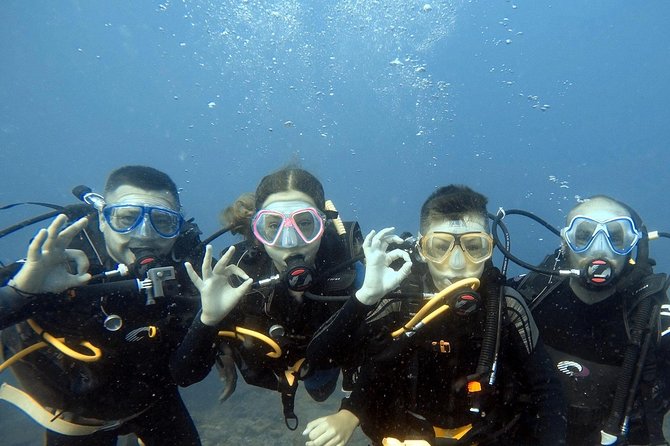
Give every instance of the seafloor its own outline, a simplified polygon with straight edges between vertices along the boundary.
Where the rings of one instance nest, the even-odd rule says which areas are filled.
[[[204,381],[181,391],[201,434],[203,446],[244,445],[285,445],[296,446],[305,444],[305,438],[301,434],[308,421],[337,411],[342,394],[338,389],[327,402],[317,403],[311,400],[307,393],[300,389],[296,398],[295,411],[300,420],[300,424],[297,430],[291,431],[286,428],[283,419],[281,401],[278,393],[246,385],[240,376],[236,392],[225,403],[218,403],[218,397],[221,387],[215,371]],[[43,430],[20,411],[7,403],[0,401],[0,444],[4,446],[30,446],[43,444]],[[360,446],[369,444],[358,428],[349,444],[355,446]],[[120,446],[137,445],[136,441],[130,438],[126,438],[118,442]],[[2,373],[1,378],[12,381],[8,373]],[[170,444],[167,438],[165,445]]]
[[[297,446],[305,444],[305,439],[301,434],[305,426],[309,421],[336,411],[342,395],[338,390],[326,402],[316,403],[301,389],[296,397],[295,411],[300,420],[300,425],[296,431],[289,431],[284,424],[280,397],[278,393],[245,385],[240,376],[236,392],[224,403],[218,403],[218,395],[221,388],[216,372],[212,372],[206,380],[181,391],[201,434],[203,446],[244,445],[278,445]],[[5,402],[0,402],[0,444],[4,446],[30,446],[43,444],[42,429],[31,421],[19,411]],[[369,444],[364,435],[357,429],[349,444],[351,446],[363,446]],[[127,437],[118,442],[120,446],[138,445],[133,438]],[[670,417],[666,417],[664,428],[667,438],[670,433]],[[6,380],[12,381],[10,376],[6,373],[0,376]],[[170,444],[167,438],[165,445]]]

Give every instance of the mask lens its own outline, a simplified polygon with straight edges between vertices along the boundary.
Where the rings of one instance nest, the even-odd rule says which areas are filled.
[[[165,209],[157,208],[145,208],[149,213],[150,222],[157,233],[163,237],[168,238],[176,236],[181,228],[183,219],[179,213]]]
[[[114,206],[109,206],[104,208],[103,213],[106,221],[113,230],[120,233],[126,233],[131,231],[138,225],[142,218],[143,214],[143,210],[142,206],[126,205],[116,205]]]
[[[308,209],[306,210],[301,210],[293,213],[292,216],[294,226],[306,243],[310,243],[320,236],[323,228],[323,222],[320,216],[312,210]]]
[[[605,225],[607,230],[609,241],[613,249],[616,252],[620,254],[626,254],[631,251],[639,239],[639,235],[632,221],[627,218],[619,218],[607,222]]]
[[[288,248],[304,244],[312,243],[322,235],[324,230],[324,220],[315,209],[308,208],[298,210],[287,215],[280,212],[269,210],[262,210],[258,212],[252,224],[253,231],[258,240],[267,245]]]
[[[127,233],[136,229],[143,220],[145,215],[148,215],[152,226],[158,235],[165,238],[171,238],[176,236],[179,232],[183,223],[183,219],[179,213],[168,209],[137,205],[113,205],[103,208],[103,214],[106,221],[113,230],[119,233]]]
[[[263,210],[258,213],[254,219],[253,226],[254,233],[259,240],[260,241],[265,244],[273,244],[275,241],[283,224],[284,218],[283,214],[271,211]]]
[[[578,216],[573,218],[569,226],[565,231],[565,238],[573,252],[579,253],[587,250],[590,246],[597,234],[602,231],[607,238],[608,243],[614,252],[620,255],[626,255],[631,251],[639,239],[640,236],[631,219],[626,217],[616,218],[602,222],[586,217]]]
[[[461,247],[466,254],[475,263],[480,263],[490,258],[492,254],[493,244],[491,237],[483,233],[467,233],[460,236],[460,243]]]
[[[445,233],[432,233],[434,234],[429,234],[422,239],[421,244],[422,255],[432,262],[440,263],[445,260],[447,256],[454,246],[455,240],[453,235]]]
[[[572,230],[568,231],[567,235],[575,251],[585,250],[591,242],[597,230],[598,224],[597,222],[584,218],[576,218],[571,226]]]
[[[488,259],[492,255],[493,241],[490,235],[480,232],[474,233],[455,234],[447,233],[432,233],[422,238],[421,245],[422,255],[427,259],[436,263],[441,263],[445,261],[449,254],[453,249],[455,244],[459,245],[467,257],[474,263],[480,263]]]

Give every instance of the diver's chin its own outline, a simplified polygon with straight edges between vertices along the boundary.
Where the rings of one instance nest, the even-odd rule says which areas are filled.
[[[438,291],[438,292],[443,290],[450,286],[459,279],[453,279],[445,277],[441,277],[436,279],[434,277],[433,282],[435,286],[435,287]]]

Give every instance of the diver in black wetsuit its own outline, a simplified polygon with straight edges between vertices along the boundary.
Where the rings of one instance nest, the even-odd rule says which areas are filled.
[[[659,323],[660,306],[667,303],[667,275],[653,273],[652,262],[648,257],[648,238],[643,224],[639,217],[629,206],[605,196],[597,196],[575,206],[567,215],[567,225],[561,232],[562,248],[545,260],[544,267],[551,270],[582,270],[580,276],[567,278],[533,272],[520,279],[515,286],[527,299],[545,343],[562,380],[568,402],[568,444],[573,446],[606,444],[666,445],[662,432],[663,416],[668,407],[669,354],[666,341],[661,342]],[[637,248],[636,260],[632,257]]]
[[[3,273],[4,280],[11,278],[0,291],[0,319],[3,353],[5,359],[34,344],[38,349],[9,362],[24,391],[3,384],[0,397],[18,406],[46,428],[46,445],[116,445],[118,435],[133,433],[146,445],[200,445],[199,437],[169,371],[169,362],[199,307],[197,294],[182,266],[183,258],[201,259],[197,227],[182,217],[176,186],[166,174],[146,166],[124,166],[112,172],[107,180],[104,197],[93,193],[87,196],[99,214],[99,220],[83,218],[64,229],[65,215],[58,216],[47,230],[41,230],[31,243],[26,261],[7,267]],[[107,279],[101,272],[116,270],[111,276],[129,274],[130,278]]]
[[[293,400],[299,380],[303,380],[305,390],[317,401],[324,401],[335,390],[340,368],[327,364],[317,369],[304,362],[305,349],[314,332],[355,292],[358,274],[354,259],[355,242],[360,234],[357,223],[345,224],[344,231],[336,232],[333,212],[327,210],[322,184],[304,169],[288,167],[262,178],[255,195],[246,194],[224,212],[227,222],[233,230],[244,234],[247,240],[234,246],[234,254],[229,250],[225,257],[235,264],[227,266],[230,274],[245,280],[236,288],[221,291],[221,295],[230,294],[231,305],[209,309],[203,292],[203,313],[194,322],[179,352],[180,361],[174,363],[173,373],[181,386],[202,380],[216,361],[226,382],[222,400],[234,391],[237,367],[247,383],[281,392],[286,426],[294,430],[299,420],[293,411]],[[238,307],[228,314],[237,298],[233,293],[241,289],[246,293]],[[257,284],[252,290],[251,279]]]
[[[416,247],[421,261],[412,265],[410,254],[400,247],[387,252],[389,244],[402,244],[403,240],[392,234],[392,227],[365,237],[366,276],[363,286],[314,337],[307,350],[307,360],[316,365],[333,362],[346,366],[359,366],[351,397],[344,400],[339,413],[311,421],[303,433],[308,436],[307,446],[344,446],[358,423],[375,445],[401,444],[412,439],[418,445],[564,445],[565,423],[560,384],[538,337],[538,332],[522,297],[503,285],[503,277],[490,261],[493,243],[487,223],[486,198],[464,186],[448,186],[439,189],[428,198],[421,210],[421,236]],[[439,293],[429,301],[423,298],[424,293]],[[476,294],[471,287],[478,283],[482,282]],[[400,292],[393,292],[400,284]]]

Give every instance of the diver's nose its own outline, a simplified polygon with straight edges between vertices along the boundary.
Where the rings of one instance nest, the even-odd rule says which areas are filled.
[[[452,252],[448,260],[448,263],[451,269],[458,270],[464,269],[466,265],[464,253],[460,247],[455,247]]]

